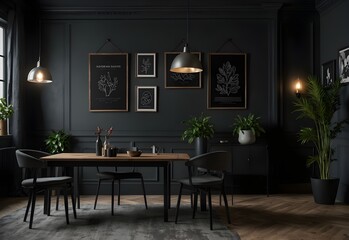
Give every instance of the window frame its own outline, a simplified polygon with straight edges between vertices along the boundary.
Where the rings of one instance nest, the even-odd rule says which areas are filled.
[[[6,39],[7,25],[5,20],[1,18],[0,19],[0,28],[4,29],[3,30],[3,48],[4,52],[2,56],[0,53],[0,57],[4,58],[3,59],[3,66],[0,66],[4,68],[3,71],[3,79],[0,79],[0,82],[3,82],[3,91],[2,95],[6,100],[7,98],[7,53],[7,43]],[[0,96],[1,98],[1,94],[0,92]]]

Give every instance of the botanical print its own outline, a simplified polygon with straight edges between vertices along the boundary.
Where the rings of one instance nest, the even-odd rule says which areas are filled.
[[[137,53],[137,58],[136,56],[137,61],[136,66],[136,77],[155,77],[156,75],[156,54],[154,53]]]
[[[207,101],[208,105],[208,109],[246,109],[247,101],[246,62],[246,53],[209,53],[209,70],[208,97]]]
[[[348,83],[349,81],[349,47],[344,49],[343,49],[339,51],[339,76],[341,80],[341,83]]]
[[[89,110],[92,111],[128,111],[128,53],[89,53]]]
[[[172,79],[176,82],[190,82],[194,80],[195,76],[194,74],[190,73],[173,73],[173,71],[170,77]]]
[[[150,91],[144,91],[143,93],[142,91],[140,102],[141,106],[147,106],[151,103],[153,99],[152,95]]]
[[[113,81],[110,76],[110,72],[107,72],[107,77],[105,74],[101,74],[100,79],[98,82],[98,89],[103,92],[104,92],[106,97],[109,97],[111,93],[117,89],[118,83],[117,77],[115,77],[114,76]]]
[[[230,62],[228,60],[222,67],[218,69],[220,71],[217,75],[217,82],[216,91],[218,91],[220,95],[225,95],[230,96],[230,94],[236,94],[240,88],[239,83],[239,75],[236,71],[236,66],[232,66]]]
[[[136,86],[136,98],[137,96],[136,103],[136,111],[139,112],[156,112],[157,110],[157,87],[155,86]]]

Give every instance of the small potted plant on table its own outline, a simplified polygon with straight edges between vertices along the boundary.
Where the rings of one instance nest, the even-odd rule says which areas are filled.
[[[71,136],[62,130],[56,131],[52,130],[52,131],[49,135],[45,140],[45,144],[48,151],[49,152],[52,154],[62,153],[63,152],[69,149],[70,147]]]
[[[7,103],[5,98],[0,98],[0,136],[4,136],[8,134],[7,129],[7,119],[11,117],[12,116],[14,112],[13,105]]]

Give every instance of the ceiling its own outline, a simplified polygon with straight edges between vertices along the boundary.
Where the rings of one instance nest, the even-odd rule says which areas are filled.
[[[101,8],[110,7],[116,8],[119,7],[168,7],[183,6],[187,6],[188,0],[172,0],[173,1],[165,0],[36,0],[41,9],[54,8],[96,8],[103,7]],[[249,0],[189,0],[190,2],[189,3],[191,7],[210,7],[214,6],[216,7],[253,6],[253,5],[257,6],[266,3],[270,4],[275,3],[281,3],[295,5],[310,5],[314,6],[316,0]]]

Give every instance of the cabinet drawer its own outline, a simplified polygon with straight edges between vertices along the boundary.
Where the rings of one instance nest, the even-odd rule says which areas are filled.
[[[242,145],[240,146],[232,146],[232,171],[234,175],[263,175],[267,174],[266,148],[265,146],[247,146]]]

